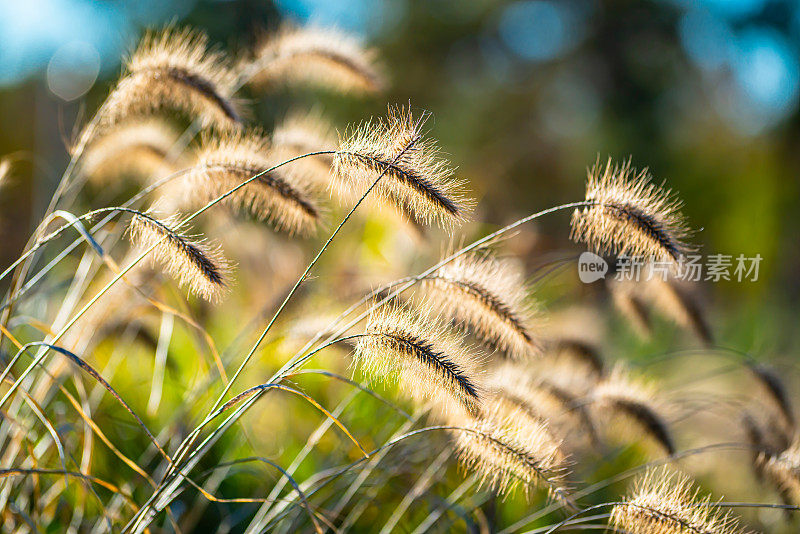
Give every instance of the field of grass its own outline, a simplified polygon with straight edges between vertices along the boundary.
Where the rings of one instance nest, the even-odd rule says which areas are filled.
[[[796,325],[796,315],[740,309],[714,311],[706,302],[715,285],[684,279],[685,258],[695,253],[709,221],[687,221],[680,193],[627,160],[587,160],[586,194],[572,200],[535,198],[526,216],[510,222],[492,217],[437,140],[437,123],[413,102],[388,103],[385,114],[350,125],[333,123],[318,108],[293,105],[272,92],[311,87],[380,99],[393,66],[347,34],[317,27],[285,27],[244,53],[210,47],[204,33],[170,26],[145,36],[106,96],[75,136],[55,194],[18,259],[0,267],[4,293],[0,318],[0,502],[4,532],[574,532],[592,530],[640,534],[796,532],[800,493],[800,449],[790,389],[797,373],[793,363],[736,348]],[[649,280],[621,281],[623,257],[639,257],[662,273]],[[589,250],[610,268],[607,276],[584,284],[579,277],[580,254]],[[14,179],[18,164],[12,156],[0,163],[0,187]],[[529,253],[545,240],[547,253]]]

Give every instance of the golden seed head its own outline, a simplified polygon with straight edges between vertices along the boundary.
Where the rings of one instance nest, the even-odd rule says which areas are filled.
[[[642,431],[661,447],[670,455],[676,451],[664,412],[666,407],[656,398],[652,385],[633,379],[622,367],[618,366],[612,370],[609,376],[597,385],[592,394],[593,406],[610,418],[622,421],[631,427],[631,435],[638,438]]]
[[[553,497],[567,500],[566,489],[563,483],[563,476],[566,471],[566,460],[560,449],[560,444],[549,431],[546,424],[527,415],[523,410],[508,407],[501,402],[487,397],[487,406],[479,418],[464,413],[454,414],[446,419],[447,424],[458,428],[451,431],[460,463],[465,470],[480,475],[482,483],[502,494],[510,493],[521,486],[526,493],[536,487],[545,487]]]
[[[160,221],[146,214],[134,214],[129,226],[129,233],[131,241],[140,247],[143,251],[154,247],[151,256],[153,262],[159,264],[183,285],[188,286],[192,292],[209,301],[218,302],[226,289],[225,277],[231,268],[218,247],[182,234],[182,230],[185,225],[177,215]]]
[[[102,111],[101,124],[107,126],[118,122],[132,115],[146,114],[166,108],[171,108],[187,114],[191,117],[200,117],[205,125],[212,125],[223,128],[235,127],[241,121],[237,103],[232,98],[236,78],[222,53],[209,49],[207,36],[194,31],[169,28],[160,32],[149,33],[144,37],[126,65],[126,72],[109,97]]]
[[[471,205],[463,191],[463,182],[453,177],[453,171],[447,162],[441,159],[435,142],[424,137],[422,129],[427,115],[416,121],[408,109],[390,107],[387,119],[372,120],[345,134],[334,158],[335,183],[345,199],[358,190],[360,196],[377,180],[376,191],[383,199],[395,205],[401,212],[427,224],[435,222],[448,229],[460,224],[466,217]]]
[[[682,204],[671,191],[651,183],[649,173],[645,170],[637,173],[631,166],[629,161],[619,165],[613,165],[610,158],[604,167],[598,163],[589,171],[586,200],[592,204],[573,213],[571,239],[585,243],[593,250],[599,253],[611,253],[628,256],[640,256],[658,261],[675,261],[694,249],[685,242],[691,233],[680,210]]]
[[[621,503],[613,507],[610,520],[612,525],[631,534],[682,534],[691,533],[714,534],[745,534],[734,516],[717,508],[709,496],[700,498],[690,479],[684,475],[670,473],[667,468],[649,470],[636,484],[632,495]]]
[[[244,210],[262,220],[268,220],[279,229],[292,234],[308,235],[314,232],[320,220],[320,208],[314,198],[310,181],[300,169],[293,167],[291,163],[269,171],[280,162],[272,152],[268,140],[257,131],[235,131],[222,136],[205,136],[196,154],[196,161],[191,178],[187,183],[196,201],[204,204],[224,195],[244,182],[250,181],[226,197],[222,202],[231,207]]]
[[[304,84],[332,89],[342,92],[376,92],[385,85],[383,76],[376,64],[376,52],[365,48],[357,39],[336,30],[311,26],[300,28],[287,26],[276,34],[265,39],[256,51],[255,57],[242,67],[250,75],[252,83],[259,86],[293,85]]]
[[[473,254],[459,257],[441,268],[425,282],[424,287],[432,305],[466,331],[473,334],[490,347],[500,351],[509,358],[520,359],[533,355],[538,349],[529,326],[531,322],[531,308],[526,302],[527,294],[523,277],[511,264],[490,257]]]
[[[148,183],[159,172],[165,175],[176,168],[167,161],[169,153],[179,138],[179,133],[166,122],[155,118],[129,120],[117,125],[112,129],[103,132],[88,145],[80,163],[81,171],[91,179],[100,183],[106,183],[121,176],[132,175]]]
[[[462,343],[460,337],[455,335],[438,319],[425,312],[418,314],[406,307],[395,305],[387,305],[373,311],[363,336],[359,338],[355,353],[355,364],[367,373],[384,379],[398,381],[402,391],[418,402],[432,401],[447,410],[466,411],[472,414],[479,413],[482,397],[482,388],[479,382],[478,363],[476,358]]]

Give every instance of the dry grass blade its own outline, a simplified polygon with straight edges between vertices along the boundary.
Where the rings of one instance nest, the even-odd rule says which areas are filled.
[[[575,211],[572,218],[572,240],[585,243],[592,249],[600,253],[613,253],[618,255],[647,257],[662,261],[674,261],[693,250],[685,241],[691,234],[680,211],[682,204],[670,190],[666,190],[652,183],[646,170],[637,173],[631,166],[629,161],[619,165],[613,165],[610,158],[604,167],[598,163],[589,171],[586,199],[592,205]]]
[[[365,332],[356,345],[355,363],[369,374],[388,380],[398,380],[402,391],[418,401],[432,400],[442,404],[445,410],[465,410],[473,415],[479,411],[483,393],[477,379],[477,361],[461,344],[460,339],[449,332],[436,318],[417,316],[407,308],[396,306],[383,306],[372,313]]]
[[[166,159],[170,150],[178,139],[179,133],[164,121],[152,118],[133,120],[117,125],[114,129],[104,132],[88,146],[81,161],[81,172],[98,182],[105,183],[123,175],[131,175],[145,179],[150,178],[161,169],[172,170],[171,166],[167,165]]]
[[[459,258],[443,267],[425,282],[425,289],[432,305],[491,347],[514,359],[521,359],[529,356],[537,350],[528,326],[530,322],[530,308],[526,303],[526,294],[523,277],[510,264],[485,256],[472,255]]]
[[[593,405],[602,412],[613,418],[619,418],[636,429],[630,433],[638,438],[642,431],[662,447],[668,456],[676,451],[666,419],[662,413],[663,407],[660,402],[656,399],[651,387],[646,384],[632,380],[621,367],[616,367],[607,378],[596,387],[592,394]]]
[[[147,34],[126,65],[126,73],[109,96],[100,116],[101,124],[114,124],[127,117],[144,114],[165,108],[172,108],[186,113],[192,117],[200,117],[206,125],[214,125],[227,128],[240,122],[240,114],[232,97],[236,75],[228,68],[226,58],[221,53],[208,49],[208,38],[204,34],[188,30],[167,29],[161,32]]]
[[[285,27],[275,35],[268,38],[259,46],[251,63],[245,66],[254,84],[269,87],[277,85],[308,83],[312,85],[335,89],[340,91],[373,92],[380,90],[384,85],[383,77],[376,66],[374,51],[364,48],[357,39],[332,29],[328,29],[310,26],[302,28]]]
[[[690,479],[683,475],[671,474],[666,468],[650,471],[637,481],[633,494],[623,502],[613,507],[610,520],[614,527],[630,534],[744,534],[744,530],[739,526],[739,522],[732,514],[724,512],[716,508],[710,497],[699,498],[697,490],[693,489]]]
[[[134,214],[129,227],[130,240],[146,250],[153,246],[153,258],[155,262],[162,264],[166,271],[179,280],[182,285],[186,285],[196,294],[210,301],[218,301],[226,288],[225,277],[230,268],[218,247],[213,247],[202,241],[194,240],[181,233],[182,225],[180,219],[175,216],[165,220],[158,220],[145,214]]]
[[[377,186],[379,195],[418,221],[428,224],[437,222],[446,228],[452,228],[464,220],[469,209],[469,203],[463,191],[463,183],[455,178],[447,162],[439,158],[438,149],[433,141],[424,137],[422,130],[426,116],[418,120],[413,119],[409,110],[402,108],[389,108],[388,118],[368,122],[356,129],[346,133],[334,158],[334,170],[337,185],[346,199],[355,190],[365,190],[383,174]]]
[[[310,183],[301,173],[286,166],[266,172],[280,162],[272,154],[268,140],[258,132],[246,132],[240,131],[217,137],[206,136],[196,155],[196,162],[191,179],[186,182],[195,194],[193,200],[202,204],[212,201],[257,175],[257,178],[225,198],[224,203],[236,208],[243,208],[260,219],[269,221],[278,228],[293,234],[309,235],[315,230],[320,218],[320,209],[312,195]]]

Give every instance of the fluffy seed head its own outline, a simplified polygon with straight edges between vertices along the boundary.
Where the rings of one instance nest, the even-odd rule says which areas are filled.
[[[347,92],[375,92],[383,87],[384,81],[375,60],[375,52],[362,46],[357,39],[335,30],[310,26],[302,28],[286,27],[275,35],[268,38],[258,47],[254,58],[244,69],[252,76],[251,81],[256,85],[271,87],[277,85],[307,84]]]
[[[689,237],[690,232],[680,211],[682,204],[671,191],[651,183],[649,175],[646,170],[637,173],[630,165],[629,161],[619,165],[612,165],[610,158],[604,167],[597,164],[589,171],[586,200],[593,205],[574,211],[572,219],[572,240],[585,243],[596,252],[632,256],[643,256],[659,261],[675,261],[692,250],[685,240]]]
[[[762,453],[759,457],[756,465],[760,468],[760,472],[766,475],[773,483],[787,502],[796,505],[800,504],[800,439],[795,438],[787,449],[777,454],[766,454]]]
[[[276,157],[283,160],[309,153],[336,149],[337,142],[331,125],[327,123],[319,113],[313,112],[292,112],[279,124],[275,128],[272,133],[272,149]],[[321,154],[299,160],[291,165],[302,167],[311,179],[322,188],[329,188],[331,176],[332,154]]]
[[[592,394],[593,405],[608,416],[620,419],[637,430],[630,435],[638,439],[642,431],[663,448],[666,453],[670,455],[674,453],[675,449],[666,419],[662,412],[664,408],[656,398],[650,386],[632,379],[621,367],[617,367],[595,389]]]
[[[622,316],[626,319],[637,335],[646,339],[650,337],[652,333],[652,326],[649,309],[642,296],[636,283],[629,281],[621,281],[614,280],[608,282],[607,286],[611,294],[613,304]]]
[[[114,124],[129,116],[149,113],[166,108],[172,108],[202,119],[205,124],[228,128],[240,122],[240,114],[232,98],[235,76],[221,53],[208,49],[208,38],[204,34],[188,30],[167,29],[161,32],[147,34],[128,62],[125,74],[109,97],[101,117],[103,124]]]
[[[506,362],[493,368],[486,381],[486,385],[500,402],[524,410],[529,416],[548,423],[555,434],[568,440],[573,437],[596,444],[598,440],[594,423],[588,410],[584,398],[591,385],[585,381],[586,377],[581,373],[566,374],[562,371],[550,376],[545,372],[538,372],[519,362]]]
[[[552,437],[545,424],[528,416],[520,409],[507,410],[502,404],[490,402],[481,418],[475,418],[463,415],[449,418],[447,424],[468,430],[453,430],[452,433],[460,463],[467,472],[479,474],[482,482],[496,491],[503,494],[512,492],[521,485],[526,492],[537,487],[544,487],[555,497],[569,502],[562,479],[566,469],[566,460],[561,452],[559,442]]]
[[[196,162],[191,179],[187,181],[194,195],[198,193],[196,199],[204,204],[217,198],[257,175],[262,174],[227,197],[222,201],[233,208],[244,209],[262,220],[268,220],[278,228],[287,232],[305,235],[313,233],[320,219],[320,209],[312,195],[312,189],[309,182],[300,169],[292,168],[292,163],[264,173],[280,162],[272,153],[267,139],[257,132],[236,131],[222,136],[206,136],[196,154]]]
[[[399,108],[389,108],[388,118],[370,121],[356,129],[346,133],[334,158],[334,171],[337,186],[346,199],[354,190],[363,192],[381,176],[376,187],[377,193],[384,199],[398,207],[401,212],[427,224],[437,222],[446,228],[451,228],[464,220],[470,204],[462,191],[464,183],[453,177],[453,172],[447,162],[439,158],[438,149],[433,141],[424,137],[422,129],[427,115],[416,121],[408,109]]]
[[[134,214],[129,227],[130,240],[144,251],[155,245],[151,255],[153,262],[159,264],[183,285],[188,286],[192,292],[212,302],[219,301],[226,288],[225,277],[230,269],[228,262],[222,255],[220,249],[201,240],[193,239],[181,233],[184,225],[177,215],[161,221],[145,214]]]
[[[406,307],[394,305],[381,307],[372,313],[363,336],[358,341],[355,353],[355,363],[367,373],[388,380],[400,381],[401,390],[417,401],[432,401],[445,409],[476,414],[480,408],[482,397],[482,389],[478,382],[477,361],[461,343],[460,338],[454,335],[436,318],[426,314],[418,316]]]
[[[500,351],[511,358],[522,359],[536,352],[537,348],[529,328],[531,312],[526,302],[526,293],[523,277],[508,263],[486,256],[474,255],[462,256],[444,266],[425,282],[424,286],[432,305],[459,324],[463,329],[473,334],[492,348]]]
[[[631,534],[745,534],[734,516],[715,507],[710,497],[700,498],[697,490],[693,489],[690,479],[684,475],[671,474],[666,468],[648,471],[636,484],[633,494],[612,509],[610,521],[616,528]]]
[[[133,120],[117,125],[112,129],[105,131],[88,146],[81,160],[81,171],[93,180],[104,183],[123,175],[132,175],[147,180],[160,171],[169,172],[173,167],[166,159],[170,150],[176,142],[180,134],[166,122],[154,118]]]

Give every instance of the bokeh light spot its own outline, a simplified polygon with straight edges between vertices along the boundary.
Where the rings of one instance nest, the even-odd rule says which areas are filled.
[[[73,41],[62,46],[54,53],[47,66],[46,76],[48,87],[53,94],[66,101],[74,100],[85,94],[92,86],[96,80],[100,70],[100,56],[97,50],[90,44],[79,41]]]

